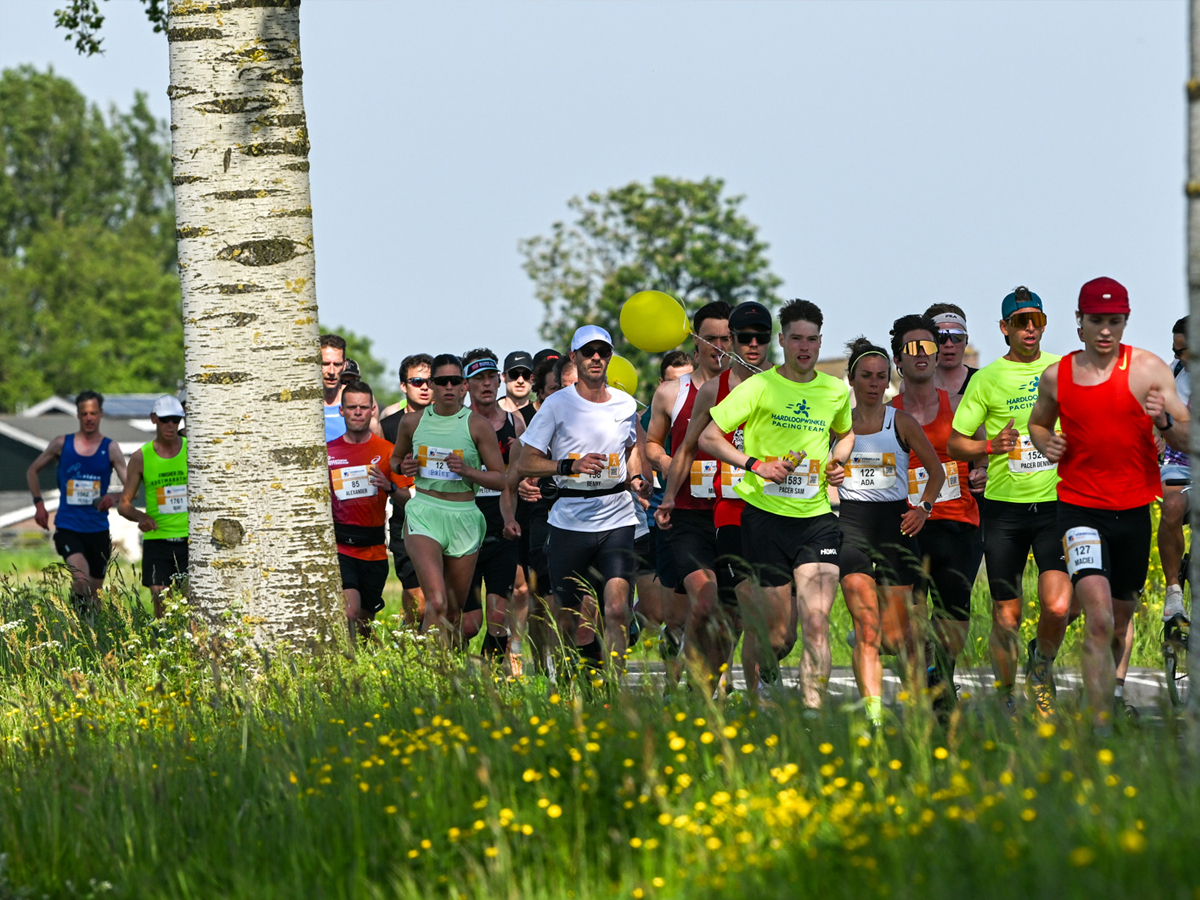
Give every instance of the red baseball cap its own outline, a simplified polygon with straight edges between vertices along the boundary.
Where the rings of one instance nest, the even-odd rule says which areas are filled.
[[[1130,314],[1128,293],[1125,287],[1112,278],[1100,277],[1085,283],[1080,290],[1078,305],[1079,312],[1086,314]]]

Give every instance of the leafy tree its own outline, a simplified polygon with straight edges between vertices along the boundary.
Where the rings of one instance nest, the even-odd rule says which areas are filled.
[[[576,327],[586,323],[599,324],[612,332],[617,350],[637,367],[644,397],[657,382],[657,357],[634,348],[621,335],[618,318],[623,301],[637,291],[653,289],[668,293],[683,303],[689,315],[708,302],[723,300],[733,305],[752,298],[772,308],[780,300],[774,292],[782,281],[771,272],[765,253],[768,245],[758,238],[757,228],[739,212],[744,196],[723,196],[724,180],[713,178],[696,181],[659,176],[649,186],[636,182],[609,191],[571,199],[567,205],[577,217],[572,223],[555,222],[550,234],[521,241],[525,268],[546,311],[540,334],[553,345],[565,350]]]
[[[321,334],[332,333],[341,335],[346,341],[346,358],[355,360],[359,366],[361,379],[371,386],[379,406],[382,408],[399,400],[398,373],[392,373],[384,362],[373,355],[372,350],[374,342],[372,338],[342,328],[320,325]]]

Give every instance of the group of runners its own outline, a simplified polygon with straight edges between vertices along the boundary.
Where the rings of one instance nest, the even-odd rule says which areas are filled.
[[[693,316],[694,353],[668,353],[649,408],[607,382],[613,337],[595,324],[577,329],[566,352],[468,353],[407,356],[399,370],[403,404],[379,410],[372,388],[346,369],[345,342],[334,334],[320,339],[334,528],[350,627],[364,634],[383,604],[391,551],[407,621],[458,647],[482,630],[484,651],[512,667],[577,657],[620,667],[639,631],[656,633],[704,691],[719,690],[740,636],[747,687],[768,695],[780,681],[780,663],[802,638],[800,686],[806,708],[821,706],[831,672],[829,616],[840,584],[851,617],[854,672],[868,721],[882,721],[882,655],[899,655],[907,680],[927,688],[941,713],[956,703],[955,666],[967,638],[975,577],[985,560],[993,623],[989,641],[999,703],[1015,714],[1025,570],[1031,553],[1036,566],[1039,621],[1025,653],[1026,692],[1041,715],[1055,712],[1055,659],[1070,621],[1084,615],[1084,680],[1095,725],[1109,727],[1128,662],[1134,608],[1146,581],[1151,539],[1150,505],[1165,495],[1159,541],[1168,581],[1166,617],[1184,614],[1179,578],[1187,455],[1186,320],[1174,325],[1175,371],[1153,354],[1121,342],[1130,311],[1127,289],[1110,278],[1083,284],[1075,313],[1082,349],[1061,357],[1041,349],[1048,317],[1038,294],[1019,286],[1001,300],[999,324],[1009,352],[979,371],[964,365],[968,322],[962,308],[945,302],[895,319],[886,342],[857,338],[848,345],[846,379],[818,371],[824,315],[814,303],[793,299],[774,317],[758,302],[707,304]],[[92,597],[106,561],[108,480],[114,468],[125,486],[117,508],[145,532],[145,582],[156,598],[186,562],[186,445],[178,430],[183,411],[175,397],[160,398],[152,417],[157,433],[128,463],[98,429],[103,398],[88,391],[77,398],[81,431],[54,441],[29,469],[29,487],[39,501],[37,470],[57,458],[61,497],[54,541],[77,575],[76,593]],[[147,484],[145,513],[132,506],[141,482]],[[774,342],[782,349],[783,364],[768,363]]]

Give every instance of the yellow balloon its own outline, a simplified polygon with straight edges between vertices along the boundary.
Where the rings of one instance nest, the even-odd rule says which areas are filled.
[[[652,353],[661,353],[673,349],[683,342],[690,334],[686,312],[680,303],[668,294],[658,291],[643,291],[633,295],[623,304],[620,315],[620,326],[627,340],[640,350]]]
[[[630,361],[619,355],[613,355],[610,360],[607,372],[607,380],[609,384],[618,388],[631,395],[636,393],[638,382],[638,373]]]

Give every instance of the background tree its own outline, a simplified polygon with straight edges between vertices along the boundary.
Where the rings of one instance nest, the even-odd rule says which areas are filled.
[[[176,390],[184,372],[179,285],[175,258],[174,215],[167,125],[151,116],[144,94],[137,94],[128,113],[112,109],[106,117],[67,80],[28,66],[0,72],[0,322],[0,411],[9,412],[53,393],[72,394],[86,387],[110,392]]]
[[[782,281],[770,271],[766,243],[758,239],[758,229],[739,212],[744,196],[723,196],[724,180],[713,178],[696,181],[659,176],[649,185],[637,183],[567,201],[576,218],[571,223],[555,222],[550,234],[521,241],[525,268],[546,311],[540,334],[559,350],[568,350],[571,333],[581,324],[596,323],[612,332],[618,351],[639,369],[640,392],[646,400],[657,381],[657,358],[632,347],[619,332],[619,311],[624,300],[637,291],[655,289],[670,294],[683,303],[689,315],[706,303],[719,299],[733,304],[752,299],[774,308],[780,300],[774,292]]]

